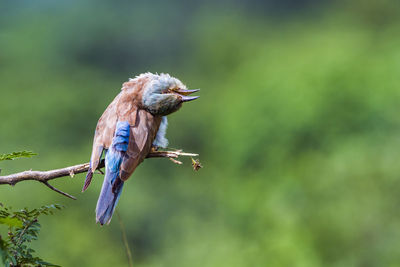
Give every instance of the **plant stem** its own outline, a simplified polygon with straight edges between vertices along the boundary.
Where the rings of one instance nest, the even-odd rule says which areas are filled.
[[[119,210],[116,210],[116,214],[120,225],[122,236],[123,241],[125,248],[128,259],[129,265],[131,267],[133,267],[133,261],[131,251],[129,247],[129,245],[126,234],[125,228],[123,224],[122,220],[118,211]]]

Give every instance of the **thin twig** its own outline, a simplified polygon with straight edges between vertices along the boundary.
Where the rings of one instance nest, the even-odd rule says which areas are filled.
[[[183,156],[194,157],[199,156],[199,154],[191,153],[186,153],[181,151],[183,150],[178,150],[176,151],[154,151],[148,154],[147,157],[148,158],[161,157],[174,158],[178,158],[179,156]]]
[[[83,173],[88,171],[89,167],[89,163],[85,163],[58,169],[46,171],[34,171],[30,170],[18,173],[16,173],[4,176],[0,176],[0,184],[7,184],[13,186],[17,183],[23,181],[30,180],[34,180],[42,183],[52,190],[65,196],[73,199],[77,199],[75,197],[58,189],[48,183],[50,182],[48,181],[58,178],[69,176],[73,178],[75,174]],[[180,149],[176,151],[153,151],[148,154],[146,158],[161,158],[159,157],[174,159],[178,158],[180,156],[190,156],[188,157],[198,156],[198,154],[182,152]],[[105,165],[104,159],[100,161],[100,162],[97,168],[100,172]],[[175,163],[179,164],[177,160]]]
[[[72,199],[76,200],[77,198],[73,196],[58,189],[49,184],[46,180],[45,182],[43,182],[44,184],[52,190],[53,190],[63,195]]]
[[[180,165],[184,164],[182,162],[177,160],[173,158],[169,158],[169,160],[170,160],[174,163]]]
[[[132,267],[133,267],[133,260],[131,252],[127,238],[125,228],[120,215],[118,211],[119,210],[116,210],[116,214],[120,225],[122,237],[126,252],[128,258],[129,266]]]

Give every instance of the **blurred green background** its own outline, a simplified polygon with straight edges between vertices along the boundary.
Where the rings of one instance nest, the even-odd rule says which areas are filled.
[[[136,266],[400,266],[400,34],[400,2],[396,0],[342,0],[326,2],[314,0],[223,1],[113,1],[109,0],[63,1],[1,1],[0,6],[0,153],[31,149],[40,154],[36,157],[1,163],[2,175],[29,169],[46,170],[89,161],[95,124],[106,107],[118,93],[124,81],[143,72],[166,72],[180,79],[191,88],[201,88],[200,98],[169,117],[168,137],[171,147],[199,153],[204,168],[194,173],[187,158],[181,167],[165,159],[145,160],[126,185],[117,209],[124,223]],[[65,266],[128,266],[117,217],[105,228],[95,224],[94,211],[103,176],[97,175],[88,191],[81,195],[84,174],[72,178],[59,179],[52,184],[78,197],[77,201],[70,200],[35,182],[22,182],[13,187],[0,186],[0,201],[15,208],[32,207],[53,203],[63,203],[67,208],[55,215],[41,218],[43,228],[39,239],[33,245],[43,259]]]

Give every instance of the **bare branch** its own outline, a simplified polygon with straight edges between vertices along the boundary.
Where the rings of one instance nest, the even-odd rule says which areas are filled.
[[[69,176],[73,178],[75,174],[83,173],[88,171],[89,167],[89,163],[85,163],[58,169],[46,171],[34,171],[30,170],[18,173],[8,175],[4,176],[0,176],[0,184],[8,184],[12,186],[19,182],[29,180],[34,180],[42,183],[54,191],[72,199],[76,199],[75,197],[56,188],[49,184],[49,181],[58,178]],[[146,158],[167,158],[171,159],[174,163],[179,164],[183,164],[179,161],[175,159],[180,156],[190,156],[188,157],[198,156],[198,154],[181,152],[183,150],[179,150],[175,151],[153,151],[148,154]],[[102,173],[101,168],[104,168],[105,164],[104,159],[99,163],[97,170]]]
[[[19,182],[27,180],[35,180],[44,183],[57,178],[71,175],[71,173],[77,174],[87,171],[89,167],[89,163],[80,164],[64,168],[47,171],[33,171],[31,170],[18,173],[12,174],[5,176],[0,176],[0,184],[5,184],[14,185]],[[98,166],[101,168],[104,167],[104,162],[102,162],[102,166]]]

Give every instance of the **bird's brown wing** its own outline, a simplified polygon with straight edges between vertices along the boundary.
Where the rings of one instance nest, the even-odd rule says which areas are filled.
[[[93,175],[93,171],[98,167],[103,150],[109,148],[112,143],[117,121],[128,121],[131,126],[130,143],[133,143],[128,147],[128,151],[135,151],[140,155],[139,151],[146,152],[144,158],[148,152],[144,151],[144,147],[150,149],[152,140],[149,147],[144,145],[145,141],[141,138],[146,132],[142,125],[136,122],[137,118],[142,117],[148,122],[147,117],[152,114],[142,110],[139,116],[138,107],[141,102],[140,94],[147,79],[144,79],[140,81],[131,81],[124,83],[121,91],[109,105],[100,118],[97,125],[93,144],[90,167],[87,174],[84,186],[82,191],[86,190],[90,183]],[[127,157],[127,161],[124,165],[126,169],[132,169],[127,167],[134,157]],[[131,147],[136,143],[141,149],[139,150]],[[130,174],[132,173],[134,169],[143,159],[141,159],[136,165],[132,163],[135,166]],[[130,154],[135,154],[135,152],[130,152]],[[143,113],[147,115],[143,117]],[[134,128],[139,127],[138,130]]]
[[[97,124],[94,138],[91,159],[91,164],[93,171],[97,168],[103,149],[108,149],[112,142],[112,139],[114,135],[116,124],[118,120],[117,109],[117,105],[122,94],[119,94],[110,104],[104,112],[100,118]]]
[[[98,166],[103,149],[108,149],[112,142],[112,138],[113,138],[117,121],[128,121],[130,125],[135,125],[137,107],[141,100],[139,95],[147,79],[144,79],[139,81],[131,81],[124,83],[121,91],[110,104],[104,112],[98,121],[95,133],[91,158],[91,169],[95,170]]]
[[[104,149],[108,149],[112,142],[112,139],[114,134],[117,121],[118,121],[117,110],[118,103],[121,97],[121,92],[110,104],[104,112],[100,118],[97,124],[93,144],[90,165],[86,178],[82,191],[85,191],[90,184],[92,179],[93,173],[97,168],[99,163]]]
[[[120,172],[120,176],[121,180],[125,181],[129,178],[136,168],[146,157],[150,151],[153,142],[157,131],[159,127],[161,119],[152,115],[148,112],[141,109],[136,112],[135,124],[131,124],[129,142],[128,149],[125,155],[121,164]]]

